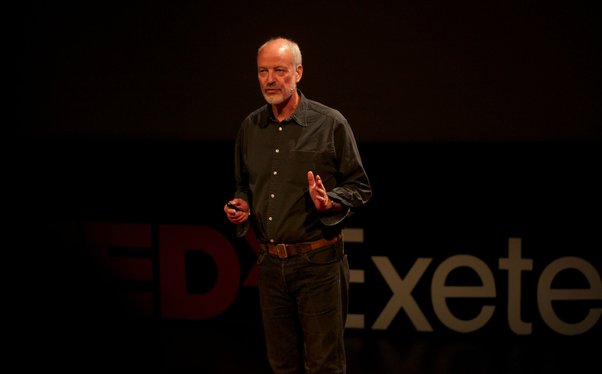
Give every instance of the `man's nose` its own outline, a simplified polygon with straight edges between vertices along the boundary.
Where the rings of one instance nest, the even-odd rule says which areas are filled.
[[[275,72],[271,71],[268,71],[267,78],[267,82],[270,83],[274,82],[275,80]]]

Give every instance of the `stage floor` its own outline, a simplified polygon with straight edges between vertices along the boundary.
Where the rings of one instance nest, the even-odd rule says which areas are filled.
[[[596,339],[539,338],[529,337],[448,336],[444,337],[431,335],[391,336],[384,334],[370,334],[348,331],[346,341],[348,374],[398,374],[443,374],[478,373],[497,374],[568,373],[572,374],[597,372],[596,367],[600,368],[599,359],[599,345]],[[206,328],[190,328],[182,326],[163,328],[161,332],[161,364],[164,372],[172,372],[182,369],[191,369],[201,373],[270,373],[267,366],[263,344],[259,331],[212,331]]]

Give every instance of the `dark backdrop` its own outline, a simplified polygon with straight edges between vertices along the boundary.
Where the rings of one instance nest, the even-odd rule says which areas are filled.
[[[561,1],[413,1],[305,2],[301,3],[162,1],[109,2],[96,0],[81,2],[30,2],[20,12],[18,65],[19,133],[26,136],[76,138],[207,140],[232,140],[243,116],[263,103],[255,76],[255,55],[257,47],[270,36],[283,35],[298,41],[303,52],[305,73],[299,88],[309,97],[340,109],[349,119],[360,142],[519,141],[600,140],[600,27],[593,3]]]
[[[170,2],[29,2],[18,11],[16,121],[6,124],[18,137],[7,139],[10,193],[8,197],[10,237],[17,238],[6,253],[19,255],[19,262],[6,262],[15,275],[9,287],[18,298],[9,308],[25,319],[17,338],[28,355],[22,362],[65,365],[65,355],[108,367],[121,360],[140,366],[139,357],[151,368],[168,350],[172,365],[195,366],[195,359],[217,364],[234,342],[243,353],[234,356],[263,362],[263,353],[248,348],[262,346],[254,290],[245,287],[232,309],[218,319],[186,324],[167,338],[122,310],[132,302],[116,296],[124,289],[151,292],[160,299],[157,277],[150,282],[115,283],[85,256],[83,228],[88,222],[139,223],[155,229],[161,224],[206,225],[225,235],[241,253],[245,273],[253,266],[253,256],[244,243],[237,242],[220,209],[232,190],[232,144],[239,124],[245,115],[263,103],[255,76],[255,52],[260,43],[274,35],[286,35],[298,41],[303,51],[305,74],[299,86],[308,97],[342,110],[354,129],[374,191],[373,201],[350,224],[365,231],[364,244],[350,244],[352,267],[366,269],[367,286],[354,287],[352,310],[365,312],[370,325],[390,298],[390,291],[371,260],[375,255],[389,258],[403,277],[418,257],[432,257],[436,263],[462,252],[475,255],[495,271],[499,294],[496,318],[477,335],[496,337],[509,335],[505,312],[506,278],[498,269],[498,259],[507,256],[507,238],[522,237],[525,257],[532,258],[536,266],[524,282],[525,320],[535,321],[534,335],[555,336],[537,316],[535,285],[543,268],[559,257],[574,256],[587,260],[600,275],[601,184],[598,170],[601,157],[600,74],[600,29],[596,10],[581,3],[558,1],[507,1],[468,1],[236,3]],[[532,367],[555,366],[554,358],[566,364],[558,372],[570,371],[574,363],[561,352],[580,352],[586,363],[597,360],[586,340],[600,335],[600,322],[579,340],[548,341],[556,350],[524,353]],[[400,311],[387,336],[410,343],[414,327]],[[436,321],[429,307],[429,270],[414,295],[432,321]],[[601,307],[599,298],[567,313],[578,321],[586,310]],[[388,334],[361,330],[362,340]],[[569,278],[569,284],[585,288],[583,277]],[[532,341],[518,339],[519,347],[533,347]],[[503,359],[502,368],[524,363]],[[435,326],[438,336],[447,334],[440,324]],[[31,360],[42,352],[51,352],[41,360]],[[393,361],[402,354],[382,354]],[[125,251],[140,261],[140,252]]]

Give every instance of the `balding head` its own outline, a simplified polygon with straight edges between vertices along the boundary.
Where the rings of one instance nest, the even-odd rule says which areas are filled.
[[[297,69],[298,65],[302,65],[302,57],[300,49],[297,43],[288,38],[280,37],[275,37],[270,39],[260,46],[258,50],[258,56],[264,52],[269,52],[278,54],[282,56],[289,54],[291,61],[293,65],[293,69]]]

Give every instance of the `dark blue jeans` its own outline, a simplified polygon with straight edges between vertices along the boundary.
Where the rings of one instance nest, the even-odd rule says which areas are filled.
[[[259,292],[268,358],[271,367],[276,374],[325,373],[346,373],[346,360],[344,342],[344,330],[348,309],[349,267],[342,240],[335,244],[300,255],[284,259],[276,258],[261,252],[258,257],[259,271]]]

